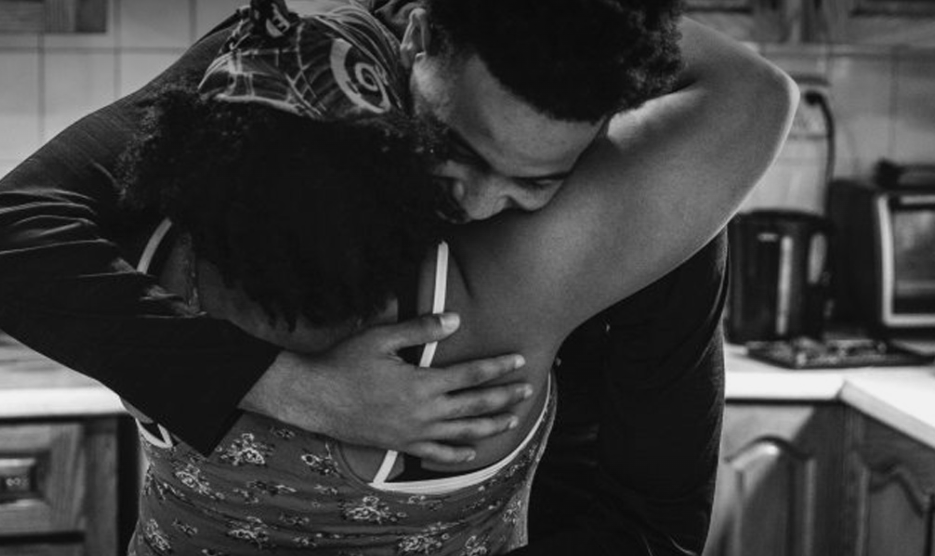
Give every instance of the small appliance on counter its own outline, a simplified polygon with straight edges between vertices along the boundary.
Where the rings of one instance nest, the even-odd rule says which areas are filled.
[[[888,161],[880,161],[873,181],[834,180],[829,189],[828,211],[835,230],[832,285],[835,320],[856,324],[881,337],[919,334],[935,336],[935,165],[900,166]]]
[[[823,218],[808,212],[785,210],[759,210],[739,214],[729,223],[728,232],[731,261],[730,272],[730,289],[725,315],[725,329],[728,341],[735,343],[789,339],[804,336],[819,338],[823,332],[829,285],[828,254],[830,223]]]

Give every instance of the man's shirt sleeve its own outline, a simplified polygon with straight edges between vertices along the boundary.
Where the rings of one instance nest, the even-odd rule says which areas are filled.
[[[599,555],[701,555],[708,529],[716,475],[723,408],[723,351],[720,320],[726,293],[726,241],[723,233],[686,263],[644,290],[615,306],[579,329],[562,348],[557,373],[561,391],[559,415],[534,483],[531,504],[531,544],[512,554],[524,556],[577,553]]]
[[[224,33],[218,33],[197,43],[181,60],[141,90],[85,118],[64,131],[0,181],[0,328],[34,349],[104,384],[203,453],[211,450],[237,415],[237,404],[277,356],[279,349],[253,338],[225,321],[191,315],[181,301],[158,287],[153,278],[136,272],[126,260],[133,255],[129,240],[151,230],[152,219],[138,214],[129,222],[118,212],[118,186],[115,172],[119,156],[134,133],[153,95],[168,83],[194,87],[223,40]]]

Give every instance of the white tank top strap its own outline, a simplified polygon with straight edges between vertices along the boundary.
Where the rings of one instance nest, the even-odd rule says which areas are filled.
[[[173,224],[167,217],[158,226],[151,236],[145,247],[140,259],[137,265],[136,270],[140,272],[148,272],[149,268],[156,253],[159,247],[166,235],[170,230]]]
[[[159,448],[168,449],[174,447],[174,442],[168,430],[158,423],[153,422],[141,414],[134,408],[126,407],[134,417],[134,421],[141,436],[151,444]],[[148,272],[156,253],[172,227],[172,222],[166,217],[157,227],[150,237],[136,266],[136,270],[144,273]],[[146,429],[148,425],[152,430]],[[145,426],[142,419],[146,420]]]
[[[441,242],[437,248],[433,299],[432,310],[433,314],[444,312],[446,300],[449,259],[449,250],[447,242]],[[374,487],[379,488],[386,484],[386,481],[394,466],[398,456],[398,451],[387,451],[382,463],[370,485]],[[425,345],[420,361],[419,366],[425,368],[430,367],[433,361],[437,347],[437,341]]]

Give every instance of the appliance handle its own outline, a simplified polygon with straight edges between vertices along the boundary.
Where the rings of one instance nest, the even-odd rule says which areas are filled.
[[[793,246],[793,239],[789,236],[782,236],[779,247],[779,262],[777,286],[777,298],[775,328],[777,335],[782,336],[788,335],[790,318],[791,300],[792,266]]]

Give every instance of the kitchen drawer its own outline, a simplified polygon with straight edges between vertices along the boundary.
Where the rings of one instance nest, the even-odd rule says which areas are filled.
[[[83,528],[82,512],[87,481],[86,457],[82,448],[84,429],[80,423],[2,423],[0,427],[0,537],[16,535],[75,532]],[[25,554],[46,554],[45,548],[38,546],[34,548],[21,547]],[[13,548],[2,543],[0,547],[0,555],[6,554]]]

